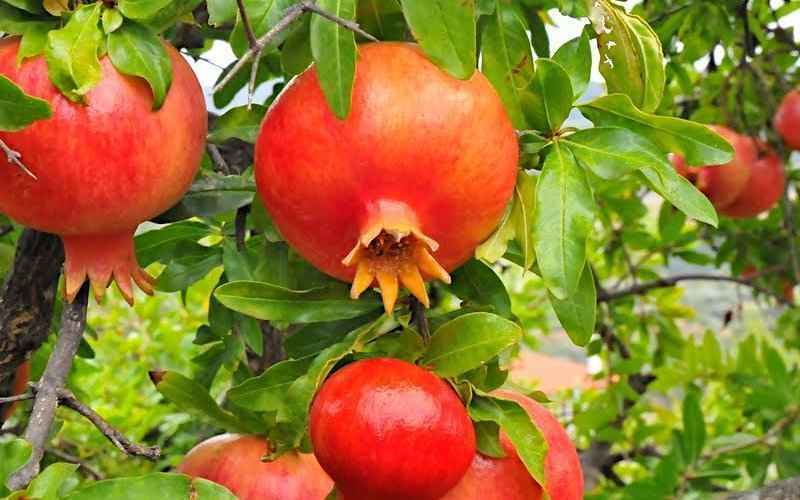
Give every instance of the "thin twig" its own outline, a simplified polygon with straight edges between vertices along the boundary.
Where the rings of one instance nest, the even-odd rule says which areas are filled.
[[[35,397],[33,393],[26,393],[22,394],[8,397],[0,397],[0,404],[1,405],[34,399]]]
[[[251,48],[255,47],[257,43],[258,43],[251,24],[244,4],[244,0],[237,0],[237,5],[241,18],[244,28],[245,33]]]
[[[52,426],[58,404],[58,391],[63,389],[85,330],[89,290],[88,283],[83,285],[72,304],[67,304],[63,311],[59,336],[42,378],[38,383],[34,405],[24,437],[32,445],[32,451],[28,462],[8,479],[7,485],[11,491],[23,489],[38,475],[45,448]]]
[[[780,435],[786,429],[800,419],[800,408],[793,411],[782,419],[777,422],[763,435],[748,441],[719,448],[714,450],[703,456],[704,460],[709,461],[713,460],[721,456],[743,450],[751,447],[769,443],[770,440]]]
[[[160,457],[161,451],[159,447],[151,447],[140,445],[129,440],[118,430],[112,426],[96,412],[88,406],[78,400],[71,391],[65,388],[61,388],[57,391],[59,404],[73,410],[83,416],[88,420],[116,447],[127,455],[141,457],[154,460]]]
[[[46,450],[47,453],[63,461],[77,465],[96,481],[105,479],[105,476],[96,469],[80,459],[80,458],[63,451],[57,448],[49,447]]]
[[[365,31],[356,22],[344,19],[321,8],[313,2],[302,2],[306,11],[312,12],[345,28],[371,41],[375,42],[379,41],[376,37]]]
[[[19,168],[26,174],[35,180],[38,180],[38,178],[27,166],[22,163],[21,158],[22,155],[18,152],[10,148],[4,141],[0,140],[0,149],[6,154],[7,162],[15,165]]]
[[[225,175],[231,175],[231,171],[229,166],[227,162],[221,153],[217,145],[209,143],[208,142],[207,149],[214,165],[215,170]]]

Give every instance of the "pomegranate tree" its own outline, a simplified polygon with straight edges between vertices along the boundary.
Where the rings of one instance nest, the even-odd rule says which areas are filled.
[[[314,66],[289,85],[270,110],[262,126],[256,149],[256,176],[259,193],[282,235],[297,251],[319,269],[339,279],[352,282],[351,294],[354,299],[377,281],[387,313],[393,311],[400,283],[427,306],[429,301],[423,280],[434,279],[450,282],[449,272],[465,262],[496,228],[512,195],[517,171],[518,147],[515,132],[498,95],[480,72],[465,82],[449,76],[427,59],[416,45],[402,43],[376,43],[360,45],[350,115],[344,120],[337,119],[325,99]]]
[[[320,467],[313,455],[294,452],[284,454],[276,460],[268,462],[263,461],[263,457],[270,452],[269,444],[265,438],[252,435],[225,434],[210,439],[199,444],[189,452],[177,470],[192,477],[200,477],[225,486],[241,500],[324,500],[333,488],[333,484],[331,480]]]
[[[49,101],[54,115],[18,132],[0,132],[0,139],[20,154],[25,165],[36,175],[37,180],[15,168],[0,168],[0,210],[20,223],[61,237],[66,253],[65,274],[67,299],[72,300],[88,277],[96,296],[100,298],[111,281],[115,281],[127,301],[133,303],[133,280],[144,292],[152,292],[153,281],[139,266],[135,257],[132,237],[138,225],[174,205],[188,188],[200,164],[207,128],[207,118],[202,91],[189,65],[173,47],[166,46],[173,68],[172,85],[160,109],[155,110],[152,92],[143,79],[124,75],[116,70],[107,56],[101,60],[102,80],[85,96],[84,103],[71,102],[51,83],[45,58],[40,56],[16,63],[21,41],[14,38],[0,41],[0,73],[14,82],[28,94]]]
[[[460,399],[447,382],[418,366],[397,359],[380,358],[356,362],[338,371],[325,382],[316,396],[310,412],[310,435],[317,459],[335,482],[343,500],[434,500],[440,498],[462,478],[474,456],[476,444],[473,426]]]

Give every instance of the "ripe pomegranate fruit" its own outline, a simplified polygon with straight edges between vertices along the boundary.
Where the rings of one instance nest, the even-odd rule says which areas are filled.
[[[730,143],[735,151],[733,160],[727,164],[716,166],[691,167],[687,165],[684,158],[679,155],[672,155],[673,164],[678,172],[692,182],[700,191],[704,193],[718,210],[732,204],[747,185],[750,174],[750,167],[757,158],[757,151],[756,144],[750,139],[742,136],[726,127],[720,126],[711,126],[709,127]]]
[[[782,198],[785,187],[785,176],[782,161],[778,155],[762,146],[764,153],[750,165],[750,174],[749,179],[745,187],[732,204],[719,208],[720,213],[729,217],[738,218],[749,218],[754,217],[763,212],[771,210]]]
[[[227,488],[241,500],[324,500],[333,488],[333,482],[321,468],[313,455],[293,452],[288,453],[271,462],[263,462],[261,458],[269,452],[269,445],[265,438],[251,435],[224,434],[210,439],[199,444],[189,452],[177,470],[186,475],[203,478],[217,483]]]
[[[320,270],[352,284],[353,299],[377,281],[387,313],[392,310],[401,284],[427,306],[428,298],[423,279],[450,280],[448,273],[472,257],[475,248],[494,231],[513,192],[517,172],[518,146],[515,132],[498,96],[484,75],[477,73],[467,81],[456,80],[433,65],[415,45],[403,43],[377,43],[360,45],[351,112],[345,121],[337,119],[325,101],[314,66],[289,85],[270,110],[262,126],[256,147],[256,177],[259,193],[282,235],[298,252]]]
[[[96,296],[100,298],[113,278],[129,303],[133,301],[132,279],[145,292],[152,293],[152,280],[139,266],[135,257],[132,237],[137,225],[173,206],[188,188],[199,167],[207,131],[207,117],[201,88],[189,65],[173,47],[166,45],[173,67],[173,83],[162,107],[154,112],[152,92],[143,79],[123,75],[116,71],[108,57],[101,59],[103,80],[86,95],[86,104],[71,103],[50,82],[44,56],[28,59],[18,66],[19,38],[0,40],[0,73],[13,81],[29,94],[44,99],[52,105],[53,116],[18,132],[0,134],[0,138],[22,155],[22,162],[39,177],[35,180],[11,165],[0,165],[0,210],[22,224],[61,236],[65,249],[66,296],[71,302],[88,276]]]
[[[507,455],[504,459],[493,459],[477,454],[470,468],[460,483],[441,500],[539,500],[542,496],[542,489],[529,474],[507,437],[501,434],[501,442]],[[548,450],[545,462],[546,491],[551,500],[581,500],[583,496],[583,476],[578,454],[568,435],[555,417],[544,407],[532,399],[510,391],[499,390],[494,393],[501,398],[517,401],[526,410],[532,420],[539,428],[548,444]]]
[[[17,368],[13,382],[11,395],[14,396],[23,394],[26,391],[30,376],[30,361],[26,361]],[[16,407],[16,403],[12,403],[1,413],[2,417],[0,420],[0,425],[11,417]],[[4,405],[0,405],[1,408]]]
[[[448,383],[420,367],[400,360],[380,358],[355,362],[338,371],[323,384],[312,405],[310,416],[310,435],[317,459],[335,482],[342,500],[437,500],[459,482],[473,459],[476,447],[474,429],[462,402]]]
[[[775,129],[789,147],[794,150],[800,150],[800,92],[797,90],[793,90],[786,95],[783,100],[777,111],[773,121]]]

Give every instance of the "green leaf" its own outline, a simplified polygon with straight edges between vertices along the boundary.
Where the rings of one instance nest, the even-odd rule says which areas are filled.
[[[555,142],[546,159],[537,184],[534,224],[535,244],[538,265],[543,279],[550,292],[557,298],[562,300],[573,294],[577,288],[586,260],[586,242],[591,229],[594,216],[594,199],[585,174],[570,151]]]
[[[481,262],[473,259],[452,273],[451,291],[458,297],[464,301],[479,305],[491,305],[497,314],[507,318],[512,317],[510,297],[503,282],[493,269]]]
[[[401,6],[398,0],[358,0],[357,12],[357,16],[359,24],[366,32],[370,33],[382,41],[388,41],[393,40],[400,41],[405,39],[406,23]]]
[[[169,371],[152,374],[156,388],[164,397],[182,410],[192,412],[206,417],[216,425],[232,432],[258,432],[262,429],[255,428],[242,421],[235,415],[221,408],[204,387],[192,380],[176,372]]]
[[[594,331],[596,316],[597,297],[594,278],[590,267],[585,265],[577,290],[564,300],[560,300],[551,293],[548,294],[551,304],[561,324],[574,344],[584,347],[589,341]]]
[[[353,32],[341,26],[315,14],[311,21],[311,47],[322,89],[333,112],[339,119],[345,119],[349,113],[355,76],[357,49]],[[319,7],[344,19],[355,20],[355,0],[320,0]]]
[[[516,129],[528,129],[523,111],[523,95],[534,77],[533,54],[527,31],[528,27],[524,15],[515,7],[499,0],[493,0],[496,4],[495,11],[486,21],[481,34],[481,70],[497,91]]]
[[[507,434],[519,456],[534,479],[541,485],[547,485],[544,473],[544,464],[548,448],[547,443],[538,427],[531,421],[531,417],[517,402],[493,397],[477,393],[472,399],[469,408],[469,412],[472,419],[477,422],[495,422]]]
[[[0,130],[7,131],[19,131],[37,120],[46,119],[52,116],[52,110],[50,105],[47,101],[26,95],[16,84],[4,76],[0,75]]]
[[[623,8],[615,5],[607,0],[598,0],[593,3],[592,20],[598,33],[597,41],[601,59],[600,70],[606,81],[609,93],[622,93],[628,95],[640,109],[651,112],[657,109],[661,101],[665,84],[664,58],[660,40],[645,20],[638,16],[627,14]]]
[[[476,35],[475,0],[401,0],[403,12],[414,37],[428,57],[437,65],[458,79],[469,79],[475,71],[477,57],[476,50]]]
[[[503,458],[506,456],[505,451],[500,441],[499,433],[500,431],[499,425],[495,422],[489,421],[474,422],[477,450],[483,455],[495,458]]]
[[[219,248],[207,247],[196,244],[186,244],[176,248],[176,255],[169,263],[166,268],[158,277],[156,281],[156,290],[169,293],[182,291],[205,277],[214,269],[222,265],[222,253]]]
[[[216,173],[210,173],[197,179],[177,205],[156,218],[156,222],[173,222],[197,216],[213,216],[225,212],[231,211],[252,203],[256,189],[254,181],[247,176],[239,175],[224,175]]]
[[[307,372],[315,356],[308,356],[303,358],[283,361],[268,368],[262,375],[250,379],[228,391],[227,396],[231,401],[244,408],[257,412],[279,411],[286,405],[286,392],[292,383]]]
[[[65,27],[49,32],[45,55],[51,81],[62,93],[72,101],[81,102],[83,98],[102,78],[102,70],[98,57],[101,51],[104,35],[99,25],[102,3],[96,3],[83,6],[77,9],[70,18]]]
[[[161,40],[147,28],[136,23],[128,22],[108,36],[108,49],[111,60],[116,69],[123,74],[141,77],[148,82],[153,94],[154,100],[153,108],[158,110],[162,106],[172,82],[172,63]]]
[[[8,4],[33,14],[40,14],[44,12],[41,0],[1,0]]]
[[[293,290],[268,283],[247,281],[239,281],[223,285],[216,290],[214,295],[225,306],[236,311],[262,320],[283,321],[294,323],[310,323],[352,318],[366,314],[380,307],[380,302],[372,295],[356,300],[350,299],[346,287],[342,286],[327,287],[308,290]]]
[[[716,227],[718,223],[718,216],[713,206],[706,196],[701,193],[695,186],[682,176],[677,173],[671,166],[664,166],[660,164],[655,164],[650,166],[642,167],[640,171],[653,189],[677,208],[690,217]]]
[[[535,250],[534,229],[537,177],[521,169],[518,175],[511,215],[511,221],[514,227],[515,239],[521,249],[524,260],[524,269],[529,270],[535,262]]]
[[[540,58],[548,58],[551,56],[549,39],[542,16],[538,10],[528,9],[527,12],[527,18],[531,33],[531,41],[536,55]],[[545,11],[544,15],[547,15]]]
[[[25,59],[35,57],[44,54],[47,44],[49,32],[56,28],[57,24],[49,22],[38,22],[28,24],[22,34],[20,45],[17,55],[17,61],[20,65]]]
[[[244,0],[244,5],[255,36],[258,38],[264,35],[275,26],[284,14],[285,10],[295,1],[291,0]],[[243,20],[237,15],[237,21],[230,37],[230,43],[235,54],[240,57],[244,54],[249,47],[249,41],[246,35]],[[277,46],[281,44],[289,34],[289,31],[276,37],[271,46]]]
[[[681,232],[686,220],[685,214],[674,207],[671,203],[666,202],[660,207],[658,224],[660,237],[662,242],[668,244],[675,242],[681,236]]]
[[[705,126],[700,124],[681,119],[650,114],[638,110],[628,96],[621,94],[615,94],[599,98],[579,107],[581,112],[597,126],[626,128],[649,139],[660,147],[664,152],[678,153],[684,156],[690,165],[719,165],[727,163],[733,158],[733,150],[730,144]]]
[[[459,317],[445,324],[436,330],[431,339],[430,345],[421,362],[425,366],[431,367],[441,377],[454,377],[482,365],[520,341],[522,337],[522,330],[518,325],[497,315],[486,313],[471,313]]]
[[[248,110],[248,106],[237,107],[230,110],[215,120],[208,136],[208,141],[216,144],[220,144],[230,139],[235,138],[253,144],[256,142],[262,121],[267,111],[267,106],[253,105]]]
[[[611,180],[618,178],[640,168],[656,165],[660,165],[665,168],[672,168],[666,156],[656,145],[646,138],[626,129],[609,127],[597,127],[577,132],[563,139],[563,143],[568,146],[578,161],[596,175],[604,179]]]
[[[571,111],[573,100],[573,93],[569,76],[559,64],[549,59],[538,59],[535,64],[535,75],[530,88],[530,92],[523,97],[523,111],[527,119],[528,125],[533,129],[544,132],[555,132],[559,130]]]
[[[154,29],[158,34],[177,24],[179,20],[191,15],[193,10],[202,3],[202,0],[170,0],[167,5],[154,14],[148,17],[143,23]]]
[[[104,10],[101,18],[103,30],[106,34],[110,34],[119,29],[123,22],[124,18],[118,9],[113,8],[109,8]]]
[[[0,437],[0,495],[6,495],[10,493],[5,484],[9,476],[23,465],[27,461],[31,454],[31,445],[23,439],[14,437],[10,435]]]
[[[177,248],[180,244],[195,243],[213,233],[212,229],[204,223],[193,221],[184,221],[161,228],[143,233],[135,237],[135,244],[137,259],[140,265],[145,267],[154,262],[159,261],[165,264],[169,263],[175,255]]]
[[[61,497],[59,494],[64,483],[72,477],[78,469],[79,465],[66,463],[54,463],[48,467],[32,481],[27,490],[27,495],[38,500],[56,500]]]
[[[700,403],[700,392],[696,389],[692,388],[685,395],[682,408],[683,425],[682,440],[682,447],[685,455],[684,458],[687,464],[692,464],[699,458],[705,445],[706,435],[705,422]]]
[[[285,339],[284,345],[288,356],[297,359],[317,353],[343,340],[347,334],[369,322],[375,321],[382,313],[377,311],[369,315],[362,317],[331,322],[307,324]]]
[[[209,23],[213,26],[219,27],[227,22],[231,22],[236,19],[237,11],[237,5],[236,0],[209,0],[206,2],[209,15]]]
[[[172,0],[119,0],[117,6],[124,16],[129,19],[140,20],[146,20],[152,18],[160,11],[169,6]]]
[[[559,48],[553,56],[553,60],[562,66],[569,76],[575,98],[577,99],[585,93],[589,85],[591,74],[592,58],[589,38],[585,31],[579,37],[567,42]]]
[[[99,481],[88,484],[77,491],[70,494],[65,498],[69,500],[103,500],[107,499],[124,500],[139,500],[145,498],[161,498],[173,500],[237,500],[235,496],[222,486],[206,480],[197,478],[193,479],[185,475],[164,473],[159,472],[137,477],[129,477]]]
[[[313,62],[313,55],[311,50],[310,33],[310,18],[306,17],[298,22],[298,26],[287,38],[281,48],[280,54],[282,69],[289,75],[297,75],[305,71]]]
[[[509,241],[513,239],[516,235],[516,228],[511,217],[516,198],[507,207],[502,218],[500,223],[494,233],[484,242],[476,248],[475,254],[476,258],[490,263],[494,263],[501,259],[507,252]]]

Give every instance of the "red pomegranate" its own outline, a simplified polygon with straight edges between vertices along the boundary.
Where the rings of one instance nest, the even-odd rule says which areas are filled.
[[[477,455],[471,467],[460,483],[441,500],[539,500],[542,495],[542,489],[530,476],[507,437],[501,436],[502,442],[508,456],[503,459],[491,459]],[[532,399],[510,391],[498,390],[495,394],[500,397],[516,401],[521,404],[539,428],[548,444],[548,450],[545,462],[546,491],[551,500],[581,500],[583,496],[583,475],[578,454],[567,433],[554,416],[544,407]]]
[[[783,165],[779,155],[766,149],[762,156],[755,160],[750,166],[750,174],[749,179],[745,187],[732,204],[719,209],[720,213],[729,217],[738,218],[749,218],[754,217],[763,212],[769,211],[779,202],[783,195],[785,187],[785,177]]]
[[[360,46],[351,111],[346,120],[337,119],[326,102],[313,66],[289,85],[267,114],[256,147],[256,178],[259,192],[281,233],[297,251],[319,269],[341,280],[351,281],[354,299],[377,280],[387,312],[392,310],[398,294],[398,281],[427,306],[429,300],[422,278],[449,281],[449,272],[473,256],[474,249],[494,231],[513,192],[517,172],[518,146],[514,129],[495,90],[479,72],[467,81],[456,80],[433,65],[415,45],[403,43],[375,43]]]
[[[678,172],[692,182],[700,191],[704,193],[718,210],[732,204],[746,186],[750,175],[750,167],[757,158],[757,149],[754,141],[738,134],[725,126],[710,126],[710,128],[725,139],[733,146],[735,153],[732,161],[724,165],[712,166],[691,167],[687,165],[684,158],[679,155],[672,155],[673,164]]]
[[[44,57],[35,57],[17,65],[18,39],[0,40],[0,73],[13,81],[27,93],[50,102],[54,115],[19,132],[0,133],[0,138],[22,155],[22,162],[38,176],[37,181],[10,165],[0,165],[0,210],[22,224],[61,236],[66,252],[66,297],[72,300],[88,276],[98,299],[113,278],[129,303],[133,301],[132,279],[144,292],[152,292],[152,280],[138,265],[134,252],[132,235],[139,224],[171,207],[188,188],[200,164],[207,130],[207,121],[203,93],[189,65],[173,47],[166,45],[173,67],[173,82],[162,108],[154,112],[152,92],[143,79],[123,75],[116,71],[108,57],[101,59],[103,80],[85,96],[85,104],[71,102],[52,85]]]
[[[26,391],[30,376],[30,361],[26,361],[17,368],[13,382],[11,395],[14,396],[22,394]],[[2,418],[0,418],[0,425],[11,417],[16,407],[16,403],[15,403],[8,406],[6,410],[2,414]]]
[[[333,482],[320,467],[313,455],[290,452],[271,462],[263,462],[261,458],[269,452],[268,444],[265,438],[251,435],[224,434],[210,439],[198,445],[188,453],[177,471],[190,476],[203,478],[225,486],[241,500],[324,500],[333,488]]]
[[[313,401],[310,416],[310,435],[317,459],[334,480],[343,500],[437,500],[459,482],[475,455],[475,434],[464,405],[448,383],[420,367],[400,360],[381,358],[355,362],[338,371],[325,382]]]
[[[777,111],[773,121],[775,129],[789,147],[794,150],[800,150],[800,91],[794,90],[786,95],[783,100]]]

